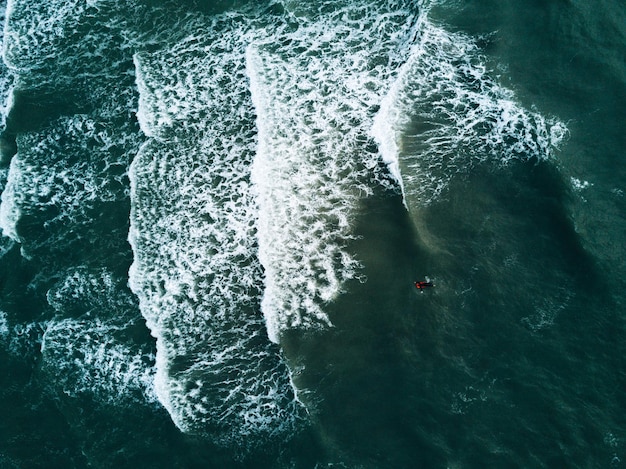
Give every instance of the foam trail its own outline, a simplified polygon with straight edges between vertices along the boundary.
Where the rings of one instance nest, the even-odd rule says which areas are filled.
[[[358,263],[344,247],[350,236],[350,219],[355,208],[357,192],[348,190],[356,181],[356,169],[341,151],[340,144],[344,137],[340,131],[329,129],[319,122],[317,128],[313,129],[306,125],[306,119],[318,117],[302,114],[299,120],[295,115],[303,107],[290,105],[280,94],[285,88],[285,81],[275,78],[267,80],[267,72],[275,73],[279,66],[274,63],[268,64],[255,49],[250,49],[248,56],[248,68],[254,100],[258,115],[259,147],[253,170],[253,179],[258,189],[260,209],[259,223],[260,259],[265,267],[266,280],[263,309],[270,338],[278,343],[281,329],[298,327],[305,328],[331,324],[322,305],[333,300],[341,291],[345,282],[356,277]],[[295,83],[299,77],[295,73],[289,78]]]
[[[0,132],[5,130],[6,126],[6,118],[12,105],[12,88],[13,76],[8,70],[3,61],[0,64]],[[4,26],[6,23],[6,6],[0,4],[0,21]],[[5,151],[3,144],[0,140],[0,162],[2,162],[2,155]],[[0,50],[4,50],[4,38],[2,34],[0,37]]]
[[[112,274],[104,270],[92,272],[84,268],[71,271],[48,292],[48,302],[56,313],[54,318],[46,323],[41,346],[43,361],[42,370],[53,377],[53,386],[63,398],[76,398],[87,394],[100,403],[119,404],[121,400],[133,403],[157,403],[153,385],[154,377],[154,356],[149,346],[137,344],[133,338],[133,329],[142,327],[138,320],[136,301],[128,290],[123,288]]]
[[[0,340],[4,341],[8,337],[9,331],[9,327],[8,322],[7,313],[0,311]]]
[[[130,285],[139,298],[141,311],[157,341],[155,392],[181,431],[207,436],[217,444],[249,448],[269,439],[290,438],[301,424],[301,408],[294,395],[288,371],[275,346],[268,340],[259,307],[261,268],[258,262],[254,221],[256,206],[250,187],[250,165],[255,145],[252,111],[243,64],[244,18],[232,16],[216,18],[208,30],[201,31],[159,52],[138,54],[135,59],[140,100],[139,116],[141,128],[149,138],[131,165],[131,225],[129,238],[134,252],[134,261],[130,271]]]
[[[456,172],[465,171],[478,162],[487,161],[503,164],[515,159],[548,159],[568,131],[563,123],[543,117],[538,112],[526,110],[518,104],[512,91],[500,85],[491,77],[473,40],[462,34],[449,32],[429,22],[427,12],[423,12],[417,25],[418,41],[382,103],[371,132],[378,142],[383,157],[402,188],[406,204],[410,207],[431,202],[440,195]]]
[[[359,278],[360,265],[349,249],[353,226],[361,198],[372,192],[372,175],[378,162],[378,155],[367,135],[381,93],[394,71],[404,60],[401,51],[411,34],[413,13],[408,9],[389,10],[382,4],[355,5],[340,2],[326,13],[300,5],[294,7],[301,19],[300,29],[270,41],[261,41],[248,47],[247,70],[256,111],[259,143],[253,169],[253,180],[259,193],[259,257],[265,269],[265,287],[263,309],[270,338],[278,342],[283,331],[294,328],[307,329],[325,328],[331,325],[327,306],[346,290],[348,281]]]
[[[5,235],[22,244],[23,255],[30,257],[35,253],[40,256],[49,256],[51,252],[73,249],[79,227],[101,245],[116,242],[108,228],[103,234],[98,219],[107,215],[110,205],[128,200],[128,192],[125,172],[132,154],[138,148],[139,140],[132,128],[124,127],[112,131],[107,121],[84,115],[75,115],[54,120],[50,125],[38,131],[20,133],[17,138],[18,152],[11,160],[7,183],[2,195],[0,210],[0,225]],[[42,230],[19,231],[19,221],[27,215],[31,224],[42,226]]]
[[[124,237],[100,223],[104,219],[120,218],[120,209],[128,200],[128,183],[125,175],[132,155],[136,154],[140,141],[136,126],[128,117],[129,110],[136,107],[132,79],[128,74],[131,58],[121,59],[121,35],[116,34],[115,14],[98,8],[111,3],[106,0],[60,2],[56,1],[10,0],[7,4],[2,57],[11,74],[15,75],[14,85],[7,104],[9,108],[17,106],[10,134],[16,133],[17,153],[12,158],[0,208],[0,225],[5,235],[22,244],[22,253],[27,257],[36,257],[41,261],[50,261],[64,250],[63,260],[73,256],[80,257],[78,239],[84,239],[112,252],[124,252]],[[19,115],[28,113],[29,119],[22,122]]]
[[[55,377],[53,381],[54,387],[67,397],[74,398],[86,394],[93,396],[99,403],[119,404],[121,399],[133,401],[140,404],[147,402],[157,403],[153,388],[154,372],[152,355],[138,350],[134,350],[124,339],[124,327],[97,320],[85,320],[65,319],[48,322],[43,337],[41,352],[43,356],[45,372]]]

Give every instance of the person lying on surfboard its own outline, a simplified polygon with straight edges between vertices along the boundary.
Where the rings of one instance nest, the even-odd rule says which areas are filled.
[[[425,288],[432,287],[435,285],[432,282],[428,281],[416,281],[414,284],[417,289],[423,291]]]

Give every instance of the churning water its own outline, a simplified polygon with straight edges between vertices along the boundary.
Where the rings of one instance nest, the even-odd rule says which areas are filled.
[[[10,0],[2,3],[4,64],[0,71],[1,158],[0,335],[1,380],[0,466],[9,468],[136,467],[406,468],[421,467],[624,467],[626,433],[625,286],[626,214],[623,125],[626,120],[626,7],[618,0],[555,2],[420,0],[211,1],[207,0]],[[412,284],[427,277],[436,286],[421,293]]]

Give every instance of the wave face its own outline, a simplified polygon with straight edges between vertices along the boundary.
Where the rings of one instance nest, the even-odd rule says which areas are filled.
[[[133,162],[130,173],[132,206],[130,240],[136,257],[130,272],[131,289],[139,296],[142,313],[157,342],[157,394],[179,428],[186,432],[204,434],[220,444],[244,446],[271,438],[292,436],[299,424],[300,406],[294,396],[287,369],[276,346],[268,341],[259,305],[263,273],[257,258],[255,223],[256,204],[251,190],[250,167],[256,142],[252,109],[244,71],[243,52],[245,31],[240,24],[247,19],[236,16],[218,18],[209,28],[195,31],[188,38],[169,48],[136,56],[137,82],[140,94],[139,122],[148,140]]]
[[[439,198],[455,174],[468,171],[477,164],[488,161],[497,165],[504,165],[514,160],[541,160],[550,158],[567,133],[565,125],[557,120],[546,118],[536,111],[524,109],[517,100],[513,91],[499,84],[490,73],[474,39],[460,33],[452,33],[432,23],[425,11],[420,17],[416,40],[409,57],[382,103],[372,130],[384,159],[401,187],[408,207],[427,204]]]

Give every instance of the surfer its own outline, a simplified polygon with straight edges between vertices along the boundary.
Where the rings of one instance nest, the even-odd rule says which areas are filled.
[[[434,285],[432,282],[428,281],[416,281],[414,284],[417,289],[421,291],[422,291],[426,288],[433,287]]]

